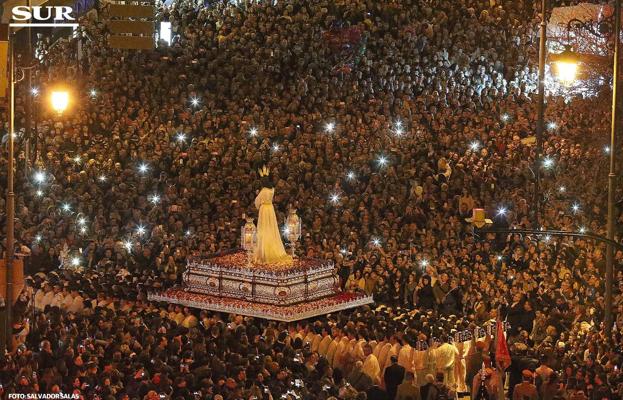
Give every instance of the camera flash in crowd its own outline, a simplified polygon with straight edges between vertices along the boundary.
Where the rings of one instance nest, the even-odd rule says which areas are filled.
[[[42,171],[36,171],[34,175],[34,179],[36,183],[41,184],[45,182],[46,178],[46,176],[44,172]]]
[[[328,122],[327,124],[326,122],[324,129],[325,133],[326,133],[330,134],[334,132],[335,128],[335,123],[333,122]]]
[[[258,129],[256,127],[252,127],[249,131],[249,136],[252,137],[256,137],[258,134]]]
[[[580,211],[580,205],[578,203],[574,203],[571,208],[572,208],[573,213],[576,214]]]

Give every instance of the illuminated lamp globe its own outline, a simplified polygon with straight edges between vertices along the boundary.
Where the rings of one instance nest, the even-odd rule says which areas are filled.
[[[562,84],[567,86],[574,82],[576,78],[578,66],[578,58],[576,54],[568,46],[564,51],[557,56],[555,62],[555,67],[556,73],[558,77]]]
[[[53,91],[51,95],[51,103],[52,107],[58,114],[62,114],[67,108],[69,104],[69,94],[67,91],[59,90],[57,91]]]

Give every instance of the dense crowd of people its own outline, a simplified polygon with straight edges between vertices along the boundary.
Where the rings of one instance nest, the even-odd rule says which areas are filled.
[[[182,0],[158,7],[157,19],[173,23],[172,43],[159,42],[155,51],[122,51],[108,48],[103,20],[89,16],[81,21],[80,34],[47,50],[43,41],[35,77],[39,95],[35,97],[37,140],[30,143],[37,157],[28,173],[18,172],[16,205],[18,252],[24,256],[27,284],[17,303],[14,324],[15,350],[0,364],[0,393],[74,393],[86,399],[446,399],[466,392],[477,398],[480,388],[492,399],[504,384],[511,399],[611,399],[623,396],[622,354],[623,298],[619,285],[614,288],[616,319],[612,337],[604,334],[605,246],[581,238],[515,235],[475,236],[467,219],[475,208],[484,208],[496,226],[534,228],[535,105],[538,7],[529,1],[409,0],[193,2]],[[298,255],[334,260],[343,290],[371,293],[378,304],[293,325],[148,302],[146,293],[179,284],[188,255],[208,255],[237,246],[245,216],[254,216],[253,201],[259,187],[258,166],[268,165],[276,184],[275,206],[281,222],[289,206],[297,209],[304,226]],[[606,86],[595,97],[566,99],[550,96],[547,100],[540,226],[549,228],[605,234],[607,143],[611,95]],[[452,344],[453,332],[474,329],[498,318],[507,320],[512,362],[501,384],[490,335]],[[47,110],[45,94],[60,82],[72,88],[73,103],[62,116]],[[17,91],[17,127],[25,127],[24,99],[33,93],[22,84]],[[616,282],[623,281],[623,251],[615,252]],[[0,160],[0,182],[6,187],[6,159]],[[620,242],[623,215],[617,207],[617,238]]]

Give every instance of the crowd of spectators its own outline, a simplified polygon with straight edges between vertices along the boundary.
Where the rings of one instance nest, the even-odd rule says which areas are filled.
[[[509,323],[508,340],[513,358],[506,383],[512,399],[538,398],[608,399],[621,397],[623,298],[617,284],[614,334],[606,338],[603,328],[605,247],[585,239],[519,235],[475,237],[467,219],[475,207],[483,207],[498,226],[534,227],[535,100],[538,11],[533,2],[489,0],[217,1],[201,4],[182,0],[158,7],[158,19],[172,22],[174,40],[151,51],[119,51],[107,47],[104,22],[90,16],[81,22],[81,34],[46,51],[34,75],[39,95],[35,97],[37,140],[30,145],[37,157],[28,173],[19,172],[16,206],[18,251],[24,254],[28,284],[18,303],[14,327],[16,350],[0,365],[0,393],[62,392],[103,399],[386,399],[444,399],[466,391],[477,395],[484,361],[486,392],[493,398],[499,385],[487,338],[462,349],[448,342],[453,330],[472,329],[500,316]],[[304,224],[299,255],[334,260],[344,290],[360,290],[374,295],[377,305],[298,324],[283,324],[147,302],[146,292],[179,284],[188,255],[207,255],[237,246],[245,215],[256,215],[252,206],[258,187],[257,166],[267,164],[276,182],[275,205],[280,222],[289,206],[296,208]],[[585,229],[598,234],[605,233],[606,167],[611,94],[606,86],[594,98],[547,98],[544,150],[541,226],[571,231]],[[60,82],[72,88],[73,103],[62,116],[46,110],[45,93]],[[32,92],[21,84],[16,106],[18,127],[25,127],[24,98]],[[406,351],[435,337],[441,340],[416,361]],[[616,282],[623,282],[623,252],[616,251]],[[462,368],[468,372],[464,382],[447,371]],[[6,159],[1,159],[0,182],[6,188]],[[617,239],[623,216],[617,208]]]

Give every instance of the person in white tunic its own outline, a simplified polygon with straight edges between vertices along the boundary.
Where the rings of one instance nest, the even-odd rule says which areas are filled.
[[[454,372],[455,363],[458,355],[459,355],[458,349],[453,344],[449,343],[447,337],[442,336],[442,343],[435,351],[435,356],[437,371],[439,372],[443,372],[444,376],[444,382],[448,387],[453,388],[456,382]]]

